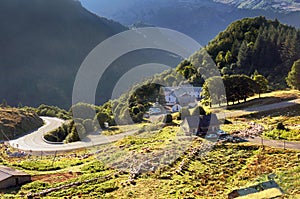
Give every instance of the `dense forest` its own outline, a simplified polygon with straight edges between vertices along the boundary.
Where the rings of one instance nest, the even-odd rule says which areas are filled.
[[[223,75],[229,74],[242,74],[251,75],[256,70],[267,78],[274,89],[285,88],[286,86],[285,78],[291,69],[294,62],[300,58],[300,31],[292,27],[281,24],[276,20],[274,21],[268,20],[264,17],[259,17],[255,18],[248,18],[232,23],[226,30],[222,32],[206,46],[206,49],[217,65]]]

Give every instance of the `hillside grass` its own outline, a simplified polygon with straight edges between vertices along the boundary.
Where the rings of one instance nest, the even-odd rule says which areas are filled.
[[[238,102],[235,103],[235,105],[230,105],[227,107],[229,111],[230,110],[236,110],[253,107],[271,104],[278,103],[283,101],[287,101],[296,99],[300,98],[300,91],[296,90],[282,90],[278,91],[274,91],[269,93],[265,93],[261,94],[260,99],[258,94],[252,97],[247,99],[247,102],[243,102],[239,104],[237,104]]]
[[[174,162],[168,165],[162,165],[155,171],[150,171],[138,175],[133,184],[126,183],[130,177],[130,172],[116,170],[112,167],[99,161],[99,153],[86,158],[81,157],[88,151],[80,150],[76,158],[69,153],[57,158],[51,167],[53,156],[41,158],[37,156],[11,159],[7,157],[2,158],[2,163],[32,173],[34,181],[19,188],[7,190],[5,194],[0,195],[0,197],[22,198],[29,193],[38,193],[49,188],[53,188],[76,182],[82,182],[77,186],[73,186],[47,194],[40,198],[100,198],[156,198],[226,198],[232,190],[248,187],[258,183],[267,181],[270,174],[275,174],[275,180],[284,192],[284,196],[279,197],[291,199],[300,195],[300,151],[278,149],[258,146],[250,143],[228,144],[216,144],[202,153],[195,156],[189,156],[189,151],[201,146],[206,142],[199,137],[190,143],[191,148],[177,158]],[[132,136],[128,136],[114,143],[113,146],[118,148],[123,152],[134,152],[138,154],[151,154],[164,148],[173,139],[177,136],[182,136],[178,126],[156,127],[152,125],[147,125]],[[270,129],[274,129],[278,122],[282,122],[289,129],[298,129],[300,105],[276,110],[253,114],[243,117],[231,119],[233,124],[222,125],[222,130],[229,131],[241,130],[248,127],[249,122],[261,123],[268,133]],[[185,164],[179,172],[177,172],[183,161]],[[94,153],[102,147],[96,147]],[[260,196],[267,193],[262,192],[258,194]],[[268,190],[274,192],[277,190]]]
[[[0,107],[0,140],[11,140],[30,132],[30,131],[35,130],[43,125],[43,120],[39,118],[37,114],[33,112],[24,111],[24,110],[18,108],[10,107]]]
[[[217,145],[210,150],[204,155],[200,155],[190,158],[186,155],[182,156],[171,165],[165,167],[164,169],[153,172],[144,173],[138,176],[133,185],[123,183],[129,179],[129,173],[125,172],[119,172],[113,169],[107,167],[96,159],[90,161],[76,169],[79,171],[68,179],[63,179],[64,170],[48,174],[43,178],[38,172],[34,175],[41,176],[35,181],[23,186],[19,189],[11,190],[2,196],[9,196],[12,198],[20,198],[29,193],[37,193],[46,189],[68,184],[74,182],[83,182],[87,180],[98,178],[94,181],[86,183],[50,193],[43,198],[61,198],[65,197],[80,198],[96,198],[100,196],[103,198],[206,198],[227,198],[227,194],[236,189],[247,187],[257,183],[267,181],[267,176],[271,174],[276,174],[275,180],[284,191],[286,193],[285,198],[293,198],[296,194],[300,194],[299,186],[300,182],[299,170],[300,171],[299,151],[275,149],[266,147],[264,148],[247,143],[242,144],[233,144]],[[180,173],[175,172],[181,162],[185,157],[187,160],[185,165]],[[198,140],[193,143],[193,147],[197,147],[201,145],[202,141]],[[68,168],[72,170],[73,165]]]
[[[296,90],[278,90],[280,91],[275,91],[267,93],[263,93],[259,98],[259,94],[252,97],[248,98],[246,102],[240,101],[240,103],[236,102],[233,104],[230,103],[229,105],[222,104],[222,106],[221,107],[217,106],[213,106],[212,108],[205,106],[203,107],[208,111],[212,111],[216,113],[222,111],[230,112],[232,110],[240,110],[253,107],[272,104],[296,99],[300,99],[300,91]]]
[[[108,136],[113,135],[119,134],[122,133],[136,130],[140,129],[144,126],[148,124],[139,123],[141,124],[137,123],[139,124],[125,125],[113,126],[108,128],[108,129],[103,130],[101,134],[104,135]]]

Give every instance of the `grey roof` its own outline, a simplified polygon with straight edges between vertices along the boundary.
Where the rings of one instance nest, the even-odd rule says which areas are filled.
[[[26,173],[18,170],[16,170],[12,168],[4,166],[1,165],[0,168],[0,181],[4,180],[12,176],[28,176],[30,175]]]
[[[216,114],[209,114],[211,115],[206,115],[194,116],[186,117],[185,120],[191,128],[205,127],[209,127],[210,125],[214,126],[215,125],[219,125],[219,122],[217,117]]]
[[[198,128],[199,124],[199,122],[200,118],[197,116],[190,116],[188,117],[187,118],[186,116],[185,121],[188,123],[189,127],[194,128]]]
[[[177,97],[182,95],[186,93],[195,92],[200,92],[202,91],[202,87],[185,86],[180,86],[178,87],[162,87],[162,92],[163,90],[164,94],[169,93],[174,93]]]

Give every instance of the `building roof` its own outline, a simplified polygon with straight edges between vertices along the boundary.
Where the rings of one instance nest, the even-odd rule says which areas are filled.
[[[18,170],[16,170],[12,168],[4,166],[1,165],[0,168],[0,181],[2,181],[10,177],[15,176],[28,176],[30,175],[26,173]]]
[[[190,128],[198,128],[200,120],[200,117],[196,116],[188,116],[190,117],[186,117],[185,120]]]
[[[202,91],[202,87],[185,86],[179,86],[177,87],[162,87],[162,92],[163,90],[164,95],[172,94],[178,97],[187,93],[198,92],[200,93]]]
[[[216,114],[212,114],[208,115],[201,115],[200,118],[200,127],[207,127],[211,125],[213,126],[215,125],[219,125],[219,122],[217,117]]]
[[[209,127],[210,125],[212,126],[219,125],[219,122],[217,117],[216,114],[209,114],[211,115],[206,115],[194,116],[186,117],[185,120],[189,126],[189,127],[193,128],[204,127]]]

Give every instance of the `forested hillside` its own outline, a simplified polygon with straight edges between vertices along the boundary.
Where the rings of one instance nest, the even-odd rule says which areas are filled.
[[[294,62],[300,58],[300,31],[293,27],[287,26],[282,24],[276,20],[274,21],[268,20],[264,17],[259,17],[255,18],[248,18],[234,22],[227,29],[216,36],[205,48],[217,65],[222,75],[241,74],[252,75],[256,70],[268,79],[272,88],[285,88],[286,84],[285,80]],[[191,63],[185,65],[190,65],[198,69],[197,71],[201,73],[201,67],[198,62],[202,55],[200,51],[191,57]],[[186,67],[181,67],[183,71]]]
[[[246,99],[255,93],[259,94],[269,89],[287,88],[286,79],[295,61],[300,58],[300,32],[295,28],[281,24],[281,22],[268,20],[262,16],[255,18],[248,18],[237,21],[233,23],[224,31],[218,35],[203,49],[198,51],[188,59],[183,61],[177,66],[175,71],[169,70],[153,77],[134,87],[127,93],[117,100],[114,100],[110,106],[108,102],[105,107],[106,113],[111,114],[111,108],[120,119],[127,118],[126,114],[131,114],[135,121],[140,121],[145,109],[149,107],[149,102],[155,102],[156,99],[160,100],[159,93],[161,85],[172,86],[189,83],[195,86],[203,86],[207,79],[221,74],[226,88],[227,100],[233,102]],[[248,88],[236,88],[242,85]],[[216,102],[218,99],[223,96],[218,96]],[[216,63],[217,67],[213,67]]]

